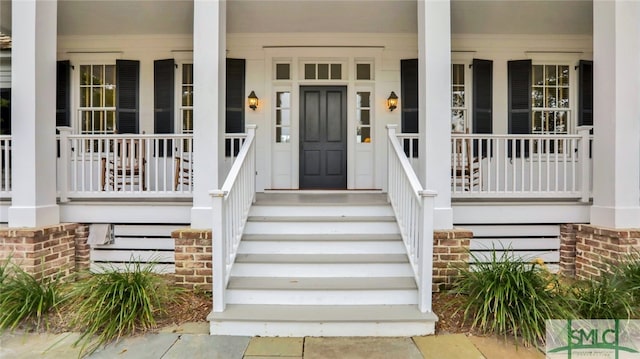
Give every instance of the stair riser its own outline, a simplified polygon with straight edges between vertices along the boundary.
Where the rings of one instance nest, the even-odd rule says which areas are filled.
[[[308,336],[317,337],[347,336],[370,337],[405,337],[431,335],[435,333],[435,321],[424,321],[420,322],[408,321],[403,321],[378,323],[374,321],[360,322],[347,321],[343,322],[308,322],[304,323],[290,322],[228,321],[221,323],[213,321],[210,324],[210,335],[219,335],[253,336],[274,337],[304,337]]]
[[[231,276],[246,277],[289,277],[293,276],[300,277],[345,277],[349,278],[354,277],[398,277],[405,276],[410,277],[414,275],[411,266],[407,263],[352,263],[346,264],[342,263],[336,264],[311,264],[289,263],[281,264],[265,263],[236,263],[231,270]]]
[[[405,254],[406,250],[402,241],[382,241],[378,242],[374,241],[350,242],[310,241],[242,241],[238,249],[238,254],[321,254],[325,255],[334,254]]]
[[[417,290],[411,290],[325,290],[321,291],[311,290],[276,290],[227,290],[226,295],[227,304],[252,304],[275,305],[408,305],[417,304]]]
[[[355,235],[372,234],[399,234],[398,225],[394,222],[368,222],[364,223],[360,222],[247,222],[244,232],[245,235],[258,234],[281,234],[285,235],[292,234],[307,235],[305,234],[317,235],[321,234],[328,235],[353,234]]]
[[[342,217],[346,219],[369,217],[370,218],[387,218],[391,220],[395,220],[394,213],[390,206],[375,205],[363,206],[330,206],[327,205],[323,206],[253,206],[249,213],[249,218],[272,218],[277,221],[280,218],[287,217],[304,219],[309,217],[313,221],[321,220],[331,218],[338,218]]]

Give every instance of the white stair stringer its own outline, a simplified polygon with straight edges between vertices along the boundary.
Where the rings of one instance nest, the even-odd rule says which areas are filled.
[[[280,195],[268,195],[276,199],[273,203],[260,197],[251,210],[225,295],[226,307],[224,312],[210,313],[210,334],[216,335],[283,336],[404,336],[434,334],[437,317],[432,313],[421,313],[418,309],[418,292],[412,270],[391,207],[380,194],[361,196],[349,194],[349,203],[334,203],[313,195],[302,195],[293,203]]]

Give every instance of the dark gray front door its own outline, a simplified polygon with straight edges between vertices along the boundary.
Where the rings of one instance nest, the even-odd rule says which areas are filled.
[[[346,189],[347,171],[347,150],[346,97],[346,87],[305,86],[301,88],[300,102],[300,164],[299,189]]]

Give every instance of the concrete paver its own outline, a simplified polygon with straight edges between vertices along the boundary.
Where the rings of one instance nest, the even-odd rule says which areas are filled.
[[[470,359],[485,359],[482,354],[464,334],[455,334],[451,335],[431,336],[417,337],[413,337],[413,340],[425,359],[457,359],[461,358]]]
[[[288,338],[280,337],[282,338],[260,337],[255,337],[251,339],[245,353],[245,357],[256,356],[294,357],[301,357],[303,353],[303,346],[304,338]]]
[[[207,334],[182,334],[172,347],[171,347],[161,359],[181,359],[185,358],[194,359],[242,359],[251,337],[229,336],[211,336]]]
[[[496,337],[483,337],[473,336],[468,338],[480,351],[487,359],[500,359],[512,357],[516,357],[519,359],[544,359],[545,355],[534,347],[525,347],[521,345],[516,347],[514,340],[505,340],[504,338]]]
[[[114,358],[131,359],[150,358],[148,359],[160,358],[173,346],[178,339],[179,335],[175,334],[162,333],[160,334],[149,334],[142,336],[124,338],[120,341],[98,349],[88,357],[94,359],[112,359]]]
[[[77,357],[80,351],[79,347],[73,348],[72,345],[78,338],[78,334],[69,333],[57,334],[16,333],[5,333],[0,338],[0,359],[13,359],[32,358],[36,357],[41,358],[55,358],[68,357],[72,356]]]
[[[331,359],[335,358],[348,359],[385,359],[392,358],[415,359],[422,359],[422,356],[413,343],[410,338],[367,337],[331,337],[325,338],[309,337],[305,339],[304,354],[304,359]]]
[[[173,325],[165,327],[159,330],[159,333],[167,333],[190,334],[209,334],[210,326],[208,322],[189,322],[179,325]]]

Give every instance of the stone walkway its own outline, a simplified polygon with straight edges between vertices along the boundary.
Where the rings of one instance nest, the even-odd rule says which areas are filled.
[[[279,358],[294,359],[298,358],[311,359],[339,358],[350,359],[419,359],[424,358],[453,359],[499,359],[508,358],[531,359],[544,359],[544,355],[535,349],[519,347],[492,337],[471,337],[461,334],[439,335],[435,336],[390,338],[380,337],[329,337],[281,338],[212,336],[208,335],[208,323],[196,323],[172,328],[166,328],[162,332],[136,337],[129,337],[96,351],[88,358],[103,358],[160,359],[179,358],[198,359],[203,358],[236,359],[272,359]],[[6,333],[0,337],[0,359],[41,358],[61,359],[78,357],[79,349],[72,346],[79,334],[73,333],[57,334],[34,334]]]

